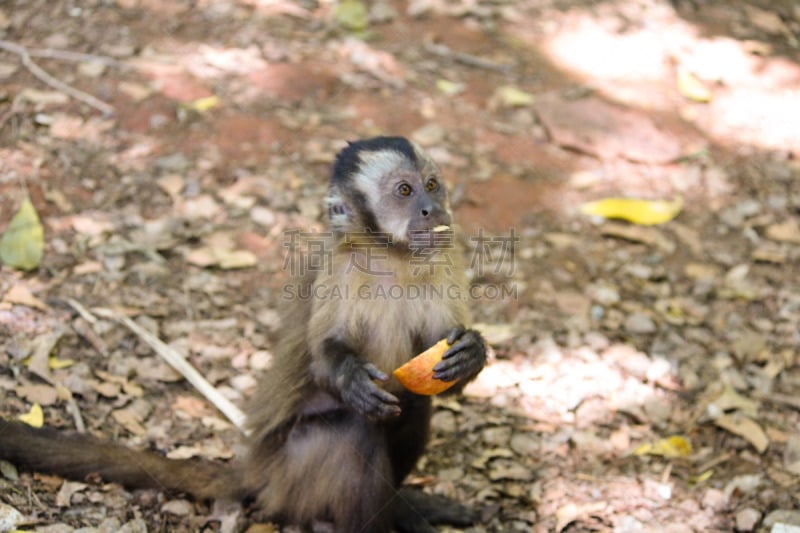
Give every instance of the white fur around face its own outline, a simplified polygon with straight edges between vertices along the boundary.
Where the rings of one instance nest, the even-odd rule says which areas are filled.
[[[366,195],[371,208],[377,212],[382,194],[382,178],[400,169],[412,169],[412,163],[400,153],[393,150],[381,150],[373,152],[365,152],[360,155],[360,161],[359,170],[354,177],[356,188]]]
[[[392,235],[392,239],[394,243],[402,242],[406,242],[408,239],[407,235],[409,222],[407,218],[400,220],[394,220],[384,221],[383,228],[384,231]]]

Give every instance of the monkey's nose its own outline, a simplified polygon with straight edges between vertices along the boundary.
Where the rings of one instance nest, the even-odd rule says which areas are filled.
[[[430,210],[426,208],[425,208],[421,210],[421,215],[424,217],[428,217],[430,213]]]

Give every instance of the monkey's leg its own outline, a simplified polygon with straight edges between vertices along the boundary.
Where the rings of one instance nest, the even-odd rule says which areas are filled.
[[[428,438],[430,417],[432,409],[430,398],[407,393],[401,396],[403,411],[398,419],[388,425],[387,438],[396,486],[398,487],[413,468],[423,452]],[[430,524],[448,524],[458,526],[465,526],[474,522],[474,513],[462,506],[443,497],[429,495],[417,490],[403,487],[396,492],[392,502],[392,519],[395,529],[401,533],[431,533],[437,530]]]
[[[267,457],[259,457],[259,451],[255,450],[251,468],[268,480],[258,499],[266,514],[285,516],[290,523],[310,524],[315,520],[331,520],[335,531],[345,533],[389,533],[391,529],[391,510],[389,504],[394,492],[384,433],[376,425],[349,411],[338,411],[299,421],[290,431],[282,447]]]
[[[425,533],[437,531],[430,524],[445,524],[460,527],[465,527],[474,523],[476,519],[475,512],[460,504],[442,496],[428,494],[416,489],[404,487],[397,492],[393,501],[393,524],[399,533]]]

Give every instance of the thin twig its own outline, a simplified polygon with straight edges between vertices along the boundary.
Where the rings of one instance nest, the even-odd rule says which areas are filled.
[[[66,408],[68,412],[72,415],[76,430],[79,433],[86,433],[86,428],[78,405],[71,393],[68,396]],[[68,393],[70,391],[67,389]]]
[[[245,417],[243,412],[229,400],[223,396],[181,355],[154,335],[126,316],[105,308],[95,308],[92,310],[95,315],[114,320],[124,325],[134,333],[164,359],[190,383],[209,401],[214,405],[239,429],[244,429]]]
[[[21,58],[22,63],[36,78],[57,90],[98,110],[106,115],[110,115],[114,113],[114,108],[108,104],[87,93],[79,90],[57,79],[45,71],[32,60],[27,48],[9,41],[0,40],[0,49],[16,54]]]
[[[125,63],[110,57],[58,49],[52,49],[48,48],[42,49],[37,49],[27,48],[28,54],[32,57],[62,60],[67,61],[90,63],[98,63],[106,66],[118,68],[125,68],[128,66]]]
[[[503,73],[507,73],[511,69],[510,65],[498,63],[487,59],[463,52],[457,51],[452,49],[448,46],[431,42],[426,42],[423,47],[429,52],[441,57],[449,58],[466,65]]]

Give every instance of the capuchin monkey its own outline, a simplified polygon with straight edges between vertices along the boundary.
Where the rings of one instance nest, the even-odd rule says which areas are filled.
[[[444,337],[451,345],[433,371],[436,379],[458,382],[451,390],[458,391],[482,369],[486,360],[486,345],[479,333],[464,326],[469,323],[464,276],[452,249],[440,246],[444,236],[452,237],[452,218],[447,192],[438,167],[418,146],[401,137],[381,137],[350,143],[336,156],[326,200],[329,225],[328,264],[304,277],[295,295],[315,295],[290,300],[282,335],[274,348],[274,364],[262,377],[248,408],[249,452],[241,461],[229,465],[197,460],[171,460],[153,452],[136,451],[81,435],[69,435],[50,429],[35,429],[22,423],[0,420],[0,457],[22,468],[81,480],[93,474],[132,488],[152,488],[189,493],[200,499],[254,500],[266,516],[309,529],[315,521],[331,522],[336,533],[431,533],[438,522],[464,527],[473,522],[473,513],[460,505],[401,485],[420,457],[428,440],[432,399],[407,391],[390,372]],[[449,256],[435,266],[418,259],[438,252]],[[425,297],[409,297],[409,286]],[[407,291],[383,291],[396,286]]]

